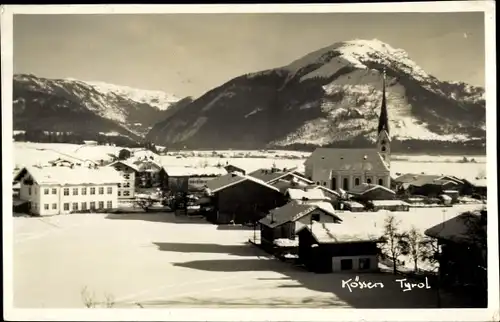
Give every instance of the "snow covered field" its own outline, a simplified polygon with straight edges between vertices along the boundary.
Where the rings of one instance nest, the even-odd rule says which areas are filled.
[[[196,151],[170,152],[166,155],[158,157],[163,165],[170,166],[194,166],[198,167],[231,164],[242,168],[248,171],[253,171],[263,167],[270,167],[274,165],[280,168],[290,168],[295,167],[303,171],[303,162],[310,153],[293,151],[240,151],[232,150],[230,151]],[[394,177],[398,173],[417,173],[454,175],[468,179],[473,179],[478,176],[486,174],[486,156],[467,156],[468,159],[474,158],[477,163],[460,163],[462,156],[400,155],[394,155],[391,164],[391,170]],[[116,155],[121,148],[110,146],[87,146],[71,144],[37,143],[14,142],[14,151],[15,165],[19,167],[25,164],[36,162],[44,163],[62,157],[71,157],[83,160],[88,159],[97,161],[110,159],[110,153]]]
[[[299,307],[410,308],[436,307],[436,289],[417,289],[403,293],[392,274],[359,274],[360,280],[384,283],[385,288],[379,289],[361,290],[342,288],[342,280],[355,279],[356,274],[314,274],[295,267],[290,264],[271,259],[255,247],[244,243],[254,235],[251,230],[221,228],[197,219],[177,219],[171,214],[139,214],[117,215],[95,214],[72,214],[74,215],[39,218],[14,217],[14,307],[19,308],[83,308],[81,292],[86,288],[96,301],[104,301],[107,293],[114,299],[115,307],[138,308],[137,302],[144,308],[181,307]],[[448,294],[442,294],[443,306],[459,306],[464,304]]]

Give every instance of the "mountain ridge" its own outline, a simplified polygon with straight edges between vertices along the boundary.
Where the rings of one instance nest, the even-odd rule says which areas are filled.
[[[199,148],[274,148],[301,145],[323,146],[352,143],[352,147],[365,139],[369,142],[374,142],[376,133],[375,129],[381,102],[382,69],[386,68],[389,117],[393,140],[406,141],[477,142],[481,145],[485,138],[485,101],[483,88],[459,82],[440,81],[417,65],[404,50],[394,48],[376,39],[339,42],[306,55],[284,66],[239,76],[209,91],[166,120],[157,123],[147,135],[148,139],[158,144]]]

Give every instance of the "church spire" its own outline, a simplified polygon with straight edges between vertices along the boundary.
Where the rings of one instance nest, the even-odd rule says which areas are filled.
[[[381,110],[379,118],[378,130],[378,134],[384,130],[389,134],[389,125],[387,108],[386,103],[386,70],[384,66],[383,73],[383,92]]]

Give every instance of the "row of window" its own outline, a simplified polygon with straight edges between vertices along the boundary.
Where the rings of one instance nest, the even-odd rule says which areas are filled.
[[[129,188],[130,187],[130,183],[128,182],[127,182],[123,184],[123,189],[124,188]],[[118,186],[118,188],[121,188],[122,186],[122,184],[119,183]]]
[[[130,196],[130,191],[123,191],[123,196]],[[118,191],[118,197],[122,196],[122,195],[121,191]]]
[[[89,208],[87,208],[87,202],[80,202],[82,203],[75,202],[71,203],[71,210],[73,211],[82,210],[105,209],[104,206],[104,201],[100,201],[98,202],[97,203],[98,207],[96,209],[96,202],[89,202]],[[114,207],[112,201],[107,201],[106,204],[106,209],[110,209]],[[70,210],[70,203],[64,203],[63,206],[63,210],[68,211]],[[53,203],[53,208],[51,209],[56,209],[57,205]],[[48,204],[45,204],[45,209],[48,210]],[[79,207],[80,204],[80,209]]]
[[[343,180],[342,189],[347,190],[351,189],[350,188],[349,184],[349,180],[348,178],[344,178]],[[331,189],[335,191],[338,187],[337,186],[337,178],[333,177],[331,183]],[[357,186],[361,184],[361,179],[359,178],[355,178],[354,181],[354,186]],[[377,184],[383,186],[384,182],[383,178],[379,178]],[[318,181],[316,185],[321,185],[326,186],[328,182],[323,181],[322,183]],[[366,182],[368,184],[372,184],[372,179],[367,177]]]
[[[78,195],[79,193],[79,188],[72,188],[72,195]],[[85,187],[81,188],[81,195],[87,195],[87,189],[88,188]],[[90,187],[90,195],[95,195],[96,193],[96,188],[94,187]],[[104,192],[104,187],[99,187],[98,190],[98,194],[103,196]],[[70,190],[69,188],[65,188],[63,190],[63,194],[68,197]],[[112,194],[113,190],[113,188],[108,186],[106,190],[107,194]],[[47,193],[45,194],[48,194],[48,189],[45,189]]]

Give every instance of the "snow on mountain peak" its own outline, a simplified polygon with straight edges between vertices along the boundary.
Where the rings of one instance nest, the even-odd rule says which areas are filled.
[[[171,104],[172,104],[180,100],[174,95],[165,93],[165,92],[153,90],[146,90],[129,87],[128,86],[116,85],[98,81],[87,81],[86,83],[93,87],[96,90],[106,95],[113,94],[124,96],[134,101],[141,103],[145,103],[155,107],[161,110],[165,110],[169,108]]]

